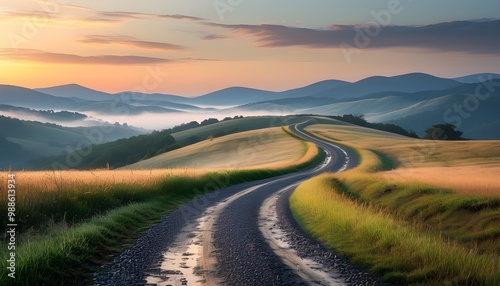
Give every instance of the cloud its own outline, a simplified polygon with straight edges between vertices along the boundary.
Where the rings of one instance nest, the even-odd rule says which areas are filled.
[[[160,18],[164,18],[180,20],[185,20],[198,21],[202,21],[207,20],[202,18],[197,17],[182,15],[176,14],[174,15],[159,15]]]
[[[108,36],[100,35],[88,35],[83,39],[79,41],[85,43],[110,44],[118,44],[127,45],[139,48],[147,49],[170,50],[181,50],[185,49],[185,47],[169,43],[155,42],[147,41],[143,41],[133,37],[121,35]]]
[[[203,36],[202,39],[209,40],[223,39],[228,38],[227,36],[216,34],[210,34]]]
[[[73,54],[53,53],[30,49],[0,49],[0,59],[4,59],[21,61],[41,62],[55,64],[92,64],[115,65],[142,65],[173,62],[175,60],[166,59],[162,58],[148,57],[129,55],[123,56],[111,55],[82,56]]]
[[[2,13],[2,16],[0,20],[18,20],[25,21],[26,18],[39,24],[53,23],[57,24],[64,25],[76,23],[81,25],[94,24],[112,24],[117,22],[121,22],[124,20],[110,17],[105,17],[92,15],[88,16],[74,15],[58,13],[50,13],[42,11],[10,11]]]
[[[210,23],[204,23],[208,25],[228,29],[236,33],[255,37],[254,41],[263,47],[286,47],[299,46],[309,48],[338,48],[342,44],[369,49],[402,48],[420,48],[441,51],[450,51],[485,54],[500,54],[500,20],[466,21],[454,21],[422,26],[388,26],[382,27],[362,25],[334,25],[324,29],[301,28],[278,25],[230,25]]]
[[[86,18],[85,19],[90,22],[101,22],[105,23],[122,22],[132,21],[139,20],[163,20],[168,19],[177,20],[202,21],[206,19],[191,16],[175,14],[176,15],[171,15],[143,13],[132,12],[114,11],[100,11],[92,10],[94,15]]]
[[[86,11],[91,10],[90,8],[82,6],[70,4],[59,4],[61,7],[71,9],[77,10],[81,10]],[[45,0],[40,0],[37,2],[45,3]]]
[[[103,11],[95,11],[95,13],[101,17],[117,20],[145,19],[170,19],[179,20],[200,21],[207,20],[205,19],[186,15],[174,14],[176,15],[162,14],[140,13],[134,12],[112,11],[113,12]]]
[[[102,17],[106,19],[115,21],[124,20],[130,20],[144,18],[150,16],[151,16],[151,14],[147,14],[132,12],[109,11],[108,11],[95,11],[96,14],[100,17]]]
[[[56,18],[56,13],[50,13],[42,11],[6,11],[1,14],[3,19],[27,19],[25,18],[40,20],[44,20]]]
[[[91,23],[117,23],[136,20],[147,19],[166,20],[164,19],[197,21],[203,21],[207,19],[192,16],[177,14],[160,14],[144,13],[121,11],[103,11],[81,6],[64,4],[60,4],[60,6],[56,12],[49,13],[44,11],[37,10],[15,11],[6,11],[1,13],[3,19],[23,19],[27,18],[34,19],[50,19],[51,21],[55,21],[59,19],[66,19],[66,23],[69,20],[74,22]],[[65,13],[61,10],[62,8],[66,9]],[[68,13],[68,10],[72,10],[73,13]]]

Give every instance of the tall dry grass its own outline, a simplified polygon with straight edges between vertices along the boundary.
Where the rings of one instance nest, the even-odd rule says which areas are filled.
[[[500,146],[499,141],[492,140],[488,141],[441,141],[417,139],[402,136],[386,132],[355,126],[325,125],[314,125],[305,129],[317,136],[328,140],[342,143],[347,142],[355,143],[360,148],[379,151],[385,154],[398,163],[400,167],[412,168],[419,167],[434,167],[441,166],[445,167],[468,166],[500,166]]]
[[[271,142],[288,142],[278,148],[286,154],[263,161],[259,159],[257,165],[236,174],[234,170],[212,169],[159,169],[139,170],[127,169],[113,170],[67,171],[41,171],[33,172],[19,171],[15,172],[16,180],[17,219],[21,222],[20,232],[33,231],[37,232],[52,225],[62,223],[73,224],[78,223],[95,215],[104,213],[112,209],[132,203],[143,202],[155,196],[168,196],[177,193],[178,189],[189,188],[191,182],[205,182],[212,176],[222,176],[230,180],[230,176],[241,181],[246,181],[241,177],[247,175],[249,181],[254,177],[259,178],[290,171],[312,162],[320,154],[316,146],[290,137],[280,129],[275,128],[263,131]],[[0,206],[6,207],[7,199],[6,184],[0,184]],[[241,134],[230,138],[245,141],[249,137]],[[0,172],[0,180],[6,183],[8,172]],[[272,154],[278,152],[274,149],[268,150],[261,146],[261,150],[266,154]],[[222,150],[228,141],[221,140],[218,148]],[[0,222],[6,222],[6,216]],[[256,135],[254,131],[249,135]]]
[[[93,187],[103,190],[111,186],[118,184],[131,184],[141,186],[145,186],[153,184],[166,177],[179,176],[194,177],[198,177],[208,172],[208,170],[200,169],[161,169],[139,170],[112,170],[99,169],[90,171],[68,170],[32,171],[12,171],[16,176],[17,186],[19,190],[19,195],[23,196],[35,192],[71,191],[86,186]],[[0,178],[3,182],[7,179],[8,172],[0,172]]]
[[[411,183],[423,183],[453,190],[460,194],[470,196],[477,196],[500,197],[500,180],[496,179],[500,176],[500,141],[438,141],[415,139],[380,131],[354,126],[326,125],[316,125],[306,129],[313,134],[323,139],[348,145],[359,150],[377,152],[393,163],[387,168],[379,167],[377,171],[382,171],[386,169],[393,169],[385,173],[384,178],[389,181],[396,180]],[[374,161],[373,155],[365,154],[361,159]]]
[[[349,195],[343,194],[342,186],[336,181],[336,177],[331,175],[324,175],[312,179],[299,186],[290,199],[292,211],[301,225],[309,232],[320,239],[341,254],[390,282],[403,285],[409,284],[430,285],[498,285],[500,281],[500,258],[495,254],[482,254],[473,249],[465,248],[455,243],[444,240],[441,237],[423,232],[406,221],[394,217],[375,205],[354,200]]]
[[[471,196],[500,197],[500,166],[491,167],[487,166],[460,166],[458,167],[431,167],[409,168],[402,168],[387,172],[382,173],[384,178],[389,181],[395,180],[404,182],[408,184],[420,183],[424,183],[443,188],[451,189],[459,194]]]
[[[498,172],[500,168],[500,150],[498,142],[425,142],[387,133],[354,126],[330,126],[310,126],[308,131],[321,138],[355,148],[361,159],[360,165],[355,169],[337,174],[326,175],[312,179],[299,186],[290,199],[292,211],[302,226],[312,234],[340,253],[388,281],[398,284],[445,285],[496,285],[500,283],[500,205]]]
[[[301,159],[306,150],[301,142],[283,132],[281,128],[276,127],[238,133],[203,141],[186,147],[162,154],[146,160],[124,167],[130,169],[171,168],[184,168],[225,169],[251,169],[274,168],[292,164]]]

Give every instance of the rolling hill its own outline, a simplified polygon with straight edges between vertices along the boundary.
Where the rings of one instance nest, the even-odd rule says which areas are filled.
[[[476,94],[477,84],[467,84],[449,91],[449,95],[444,95],[434,100],[441,100],[440,104],[435,104],[431,109],[421,109],[417,112],[410,114],[401,113],[399,117],[389,121],[405,128],[415,130],[419,135],[423,135],[425,129],[437,123],[450,123],[456,125],[458,129],[464,132],[463,137],[473,139],[500,139],[500,115],[497,110],[500,105],[500,89],[495,89],[487,96],[483,96]],[[490,86],[499,86],[499,81],[494,81]]]
[[[50,95],[26,88],[8,85],[0,85],[0,104],[29,108],[40,109],[54,109],[71,110],[78,106],[77,102],[68,98],[63,98],[55,96]]]
[[[74,110],[78,111],[83,112],[91,112],[104,114],[111,115],[138,115],[144,113],[182,113],[182,111],[160,107],[155,105],[149,106],[135,106],[127,104],[122,102],[112,101],[100,101],[98,102],[90,102],[82,104]]]
[[[173,109],[184,110],[200,110],[198,107],[181,103],[190,101],[191,99],[179,96],[162,94],[147,94],[132,92],[124,92],[113,94],[98,91],[76,84],[69,84],[65,85],[43,88],[33,89],[36,91],[58,97],[76,99],[91,102],[95,104],[95,102],[106,102],[110,103],[115,102],[119,102],[123,104],[147,106],[147,105],[160,106]]]
[[[215,168],[223,169],[246,168],[264,168],[273,166],[277,164],[286,166],[292,164],[300,159],[305,152],[304,145],[281,130],[281,128],[276,127],[257,130],[242,132],[204,141],[150,158],[125,167],[127,169],[149,169],[172,168],[200,168],[204,169]]]
[[[231,87],[193,98],[189,101],[196,104],[211,105],[241,105],[286,98],[315,97],[329,97],[337,99],[350,99],[367,95],[379,92],[413,92],[441,90],[459,86],[463,83],[450,79],[441,78],[421,73],[413,73],[398,76],[388,77],[377,76],[364,79],[353,83],[335,80],[326,80],[303,87],[280,92],[276,92],[240,87]]]
[[[133,125],[141,121],[141,115],[155,116],[155,121],[168,123],[173,113],[181,113],[185,121],[202,118],[241,115],[273,114],[277,115],[296,114],[340,115],[347,114],[364,114],[366,119],[373,122],[391,122],[414,130],[421,136],[424,130],[434,124],[451,121],[466,133],[463,135],[473,139],[499,139],[498,125],[499,117],[493,107],[497,105],[498,91],[479,107],[480,111],[469,116],[459,115],[460,121],[456,117],[456,112],[448,110],[458,104],[462,104],[470,96],[475,94],[478,87],[477,79],[481,77],[498,78],[496,74],[478,74],[452,79],[443,78],[421,73],[413,73],[390,77],[374,76],[353,83],[339,80],[325,80],[306,86],[279,92],[242,87],[232,87],[191,98],[165,94],[144,94],[128,92],[112,94],[97,91],[73,84],[34,90],[11,86],[0,86],[0,104],[26,108],[65,110],[71,112],[88,113],[99,119],[99,115],[106,121],[114,121],[114,116],[128,115]],[[496,81],[491,81],[491,87],[499,86]],[[221,111],[215,106],[228,106]],[[124,118],[115,121],[123,122]]]
[[[339,88],[347,86],[353,84],[350,82],[338,80],[325,80],[303,87],[289,90],[279,93],[279,98],[292,98],[303,97],[322,96],[330,90]]]
[[[93,90],[74,84],[45,88],[35,90],[60,97],[75,97],[86,100],[99,101],[112,100],[120,98],[126,102],[130,100],[135,102],[150,101],[156,102],[161,101],[189,105],[220,106],[232,106],[288,98],[315,97],[329,97],[340,99],[359,97],[372,93],[392,91],[397,92],[414,92],[446,89],[459,86],[460,82],[450,79],[446,79],[420,73],[414,73],[397,76],[389,77],[376,76],[364,79],[353,83],[337,80],[325,80],[307,86],[279,92],[269,91],[243,87],[230,87],[192,98],[163,94],[145,94],[126,92],[119,93],[114,95]]]
[[[192,122],[174,127],[174,128],[122,139],[115,141],[94,146],[85,156],[81,156],[78,151],[52,156],[31,161],[24,167],[28,169],[51,169],[54,162],[61,168],[66,167],[65,162],[70,158],[81,157],[78,166],[68,166],[73,168],[84,169],[104,168],[109,163],[110,168],[117,168],[156,156],[161,156],[162,153],[205,141],[209,142],[228,135],[237,134],[248,131],[268,129],[311,120],[326,123],[346,124],[333,119],[302,116],[274,117],[269,116],[261,117],[234,118],[221,121],[210,119],[200,122]],[[257,131],[246,141],[242,143],[243,150],[249,145],[254,145],[272,140],[269,132],[261,132]]]
[[[320,95],[338,98],[353,98],[380,92],[406,92],[410,93],[414,92],[425,91],[442,90],[447,89],[461,85],[459,82],[449,79],[441,78],[421,73],[413,73],[390,77],[377,76],[371,77],[337,88],[325,91]],[[320,94],[316,94],[312,96],[317,96]]]
[[[138,103],[145,101],[149,101],[166,102],[180,104],[189,105],[192,98],[175,95],[156,93],[149,94],[145,93],[134,92],[126,91],[127,92],[122,92],[114,94],[116,96],[120,98],[126,102],[131,101]]]
[[[203,105],[214,105],[219,106],[238,105],[251,102],[255,102],[267,100],[276,96],[276,92],[267,91],[256,89],[241,87],[232,87],[220,90],[197,97],[191,99],[191,102],[196,104]]]
[[[63,122],[71,122],[84,120],[89,117],[84,114],[75,112],[61,111],[58,112],[56,111],[38,110],[21,107],[17,107],[8,105],[0,104],[0,113],[8,113],[12,114],[14,113],[18,115],[37,118],[40,119],[37,121],[43,121],[52,122],[56,121]]]
[[[186,145],[208,139],[241,132],[275,127],[279,127],[302,122],[313,118],[315,117],[293,116],[280,117],[274,116],[261,116],[257,117],[249,117],[223,121],[217,123],[173,133],[172,135],[180,145]],[[337,122],[339,121],[327,119],[330,122]]]
[[[77,98],[86,100],[91,101],[98,101],[113,100],[117,98],[110,94],[103,92],[98,91],[76,84],[68,84],[64,85],[44,88],[38,88],[33,90],[58,97],[67,98]]]
[[[455,78],[454,79],[454,80],[462,83],[478,83],[484,81],[498,79],[500,79],[500,74],[490,73],[479,73],[481,74],[476,74]]]
[[[0,116],[0,141],[2,141],[2,156],[0,156],[0,168],[4,169],[10,166],[14,168],[24,168],[24,162],[43,156],[49,156],[61,154],[81,147],[88,146],[89,136],[94,136],[100,130],[104,130],[104,126],[82,127],[63,127],[58,125],[29,121],[25,121],[4,116]],[[93,141],[97,141],[101,143],[113,141],[122,138],[126,138],[142,133],[129,127],[114,125],[109,125],[105,131],[100,132],[101,136],[93,138]]]
[[[415,130],[419,136],[424,136],[424,130],[438,123],[451,123],[457,125],[459,129],[465,132],[464,136],[473,139],[500,139],[500,130],[498,123],[500,119],[500,115],[495,111],[499,105],[500,90],[495,89],[486,100],[478,100],[477,110],[470,112],[466,111],[462,114],[454,109],[456,104],[461,106],[465,104],[476,105],[474,100],[478,84],[460,84],[447,89],[412,92],[391,91],[372,93],[360,97],[339,99],[314,97],[294,98],[267,101],[243,105],[229,110],[248,111],[265,110],[269,112],[277,111],[300,114],[334,115],[351,114],[364,114],[367,120],[374,122],[385,122],[397,124],[406,129]],[[492,88],[499,85],[498,81],[486,82]],[[477,109],[473,106],[469,108]]]
[[[75,101],[83,103],[76,109],[80,111],[99,111],[109,113],[111,104],[120,106],[115,109],[125,108],[129,108],[133,114],[139,114],[144,112],[161,113],[167,112],[202,111],[204,110],[213,111],[213,109],[205,109],[195,106],[183,103],[188,102],[192,99],[184,97],[173,95],[154,93],[156,94],[147,94],[135,92],[123,92],[112,94],[95,90],[76,84],[69,84],[65,85],[43,88],[33,89],[36,91],[58,97],[66,98],[70,98]],[[96,110],[92,110],[95,106]]]
[[[236,107],[235,110],[258,111],[267,111],[271,112],[282,111],[287,112],[298,111],[310,108],[332,104],[339,102],[340,101],[332,98],[320,97],[314,97],[308,96],[306,97],[288,98],[266,101],[254,103],[247,104]]]

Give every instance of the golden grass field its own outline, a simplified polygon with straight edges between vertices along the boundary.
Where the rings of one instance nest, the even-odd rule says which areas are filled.
[[[117,184],[127,184],[144,186],[153,184],[164,178],[171,176],[198,177],[206,173],[208,170],[198,169],[166,169],[144,170],[107,170],[103,169],[101,170],[79,171],[80,170],[34,171],[14,171],[16,182],[16,188],[20,190],[35,190],[38,192],[47,192],[76,189],[84,185],[98,188],[102,190]],[[6,183],[8,172],[0,172],[0,179]],[[20,195],[25,192],[19,192]]]
[[[310,179],[299,186],[290,199],[292,213],[302,227],[336,251],[388,282],[400,285],[500,285],[499,228],[500,182],[497,178],[500,173],[500,141],[438,141],[420,140],[356,126],[314,125],[305,130],[323,139],[355,148],[361,159],[360,165],[345,172],[324,175]]]
[[[394,180],[406,182],[417,182],[430,184],[439,187],[448,188],[465,195],[500,197],[500,180],[496,179],[500,176],[500,141],[433,141],[409,138],[390,133],[354,126],[328,125],[313,125],[306,130],[319,137],[351,146],[357,148],[381,152],[396,162],[398,168],[380,174],[388,180]]]
[[[300,225],[310,233],[340,254],[348,257],[384,279],[397,285],[497,285],[500,280],[498,269],[500,261],[493,250],[480,253],[477,249],[464,247],[460,244],[451,242],[448,238],[444,239],[439,235],[424,232],[417,221],[409,222],[382,209],[375,204],[359,202],[340,192],[342,183],[335,180],[338,174],[325,174],[309,180],[299,186],[290,199],[291,209]],[[353,171],[356,175],[358,171],[353,170],[343,174],[347,174]]]
[[[259,130],[243,132],[205,141],[163,154],[154,157],[125,167],[125,169],[143,169],[176,168],[217,169],[235,169],[278,168],[296,164],[304,155],[307,149],[302,142],[293,138],[287,134],[280,128],[268,128]]]
[[[439,187],[453,190],[461,194],[475,196],[491,196],[496,197],[500,196],[500,167],[479,166],[475,165],[473,166],[445,167],[431,167],[409,168],[403,168],[387,172],[383,172],[383,176],[388,180],[398,180],[407,183],[412,183],[417,182],[429,184]]]
[[[38,193],[58,191],[71,192],[71,190],[80,190],[84,186],[95,191],[104,191],[118,184],[148,187],[164,179],[172,177],[198,178],[210,172],[240,169],[284,168],[301,164],[309,161],[317,155],[318,149],[314,144],[302,142],[288,135],[280,127],[265,130],[245,132],[207,141],[170,152],[138,163],[125,168],[114,170],[107,170],[103,169],[93,170],[15,171],[17,193],[18,199],[29,199],[34,192]],[[165,160],[176,163],[168,169],[160,167]],[[8,172],[0,172],[0,179],[6,183]],[[1,199],[7,193],[2,191]]]

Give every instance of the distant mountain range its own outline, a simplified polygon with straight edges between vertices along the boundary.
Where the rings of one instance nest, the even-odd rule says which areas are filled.
[[[29,108],[42,109],[53,109],[72,110],[78,106],[78,101],[62,97],[55,96],[26,88],[8,85],[0,85],[0,104]]]
[[[458,129],[464,131],[464,137],[474,139],[500,139],[500,74],[477,74],[451,79],[437,77],[419,72],[391,77],[374,76],[355,82],[332,80],[321,81],[307,86],[279,92],[240,87],[232,87],[191,98],[166,94],[146,94],[127,92],[112,94],[98,91],[74,84],[44,88],[34,89],[8,85],[0,85],[0,115],[65,125],[67,127],[58,127],[51,125],[39,126],[33,122],[23,123],[23,127],[16,131],[5,125],[0,126],[0,130],[2,146],[16,146],[17,150],[26,150],[25,154],[34,154],[39,146],[46,146],[41,153],[52,154],[62,151],[59,143],[71,146],[83,138],[80,129],[61,130],[70,126],[80,126],[84,128],[102,123],[113,116],[121,116],[121,121],[136,118],[135,124],[140,123],[140,115],[153,115],[166,125],[177,117],[182,118],[185,123],[199,118],[222,117],[233,115],[274,114],[312,114],[327,115],[364,114],[368,121],[393,123],[414,131],[422,136],[426,128],[438,123],[451,123],[457,125]],[[118,124],[117,133],[109,136],[106,141],[139,134],[145,131]],[[14,135],[2,132],[8,129]],[[22,135],[19,130],[23,130],[28,133]],[[11,122],[4,118],[4,122]]]
[[[75,100],[96,101],[109,101],[120,100],[123,104],[136,103],[171,103],[183,104],[183,106],[164,106],[175,109],[196,109],[198,105],[213,106],[235,106],[266,101],[290,98],[313,97],[325,97],[339,99],[350,99],[382,92],[399,92],[412,93],[424,91],[444,90],[459,86],[465,83],[475,83],[487,80],[500,79],[500,74],[478,74],[452,79],[441,78],[422,73],[411,73],[398,76],[388,77],[377,76],[371,77],[355,82],[349,82],[337,80],[328,80],[315,83],[304,87],[278,92],[241,87],[230,87],[203,95],[191,98],[166,94],[146,94],[126,92],[111,94],[90,89],[79,85],[73,84],[45,88],[33,89],[36,91],[61,98],[67,98]]]

